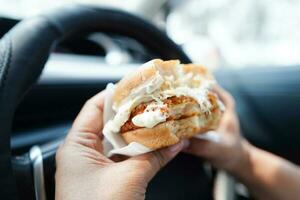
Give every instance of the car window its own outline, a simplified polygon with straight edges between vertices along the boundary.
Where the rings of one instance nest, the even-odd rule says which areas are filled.
[[[170,35],[176,42],[182,44],[187,52],[195,61],[202,62],[204,61],[211,66],[217,67],[224,66],[234,67],[261,66],[282,66],[300,64],[300,11],[300,1],[294,0],[277,1],[271,0],[261,0],[257,1],[249,0],[216,0],[204,1],[192,0],[190,1],[176,1],[181,3],[180,7],[175,5],[171,13],[167,19],[167,28]]]

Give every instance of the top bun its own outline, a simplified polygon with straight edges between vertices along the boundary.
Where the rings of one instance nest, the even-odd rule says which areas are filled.
[[[194,77],[200,77],[201,80],[197,79],[190,79],[188,76],[185,84],[191,87],[199,87],[203,80],[210,80],[214,81],[213,77],[206,68],[200,65],[192,64],[180,64],[180,60],[174,60],[164,61],[160,59],[154,59],[144,64],[139,68],[126,76],[119,82],[118,82],[116,86],[115,91],[113,98],[114,107],[118,107],[138,88],[145,86],[159,74],[164,78],[167,77],[173,77],[178,80],[190,74]],[[159,89],[166,87],[165,83],[166,81],[164,80]],[[170,81],[171,87],[177,82],[175,81]]]

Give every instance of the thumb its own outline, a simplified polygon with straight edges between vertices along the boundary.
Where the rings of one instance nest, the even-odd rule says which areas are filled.
[[[178,143],[172,146],[158,150],[131,158],[126,161],[132,162],[134,162],[139,165],[138,170],[142,170],[144,174],[146,179],[150,181],[157,172],[171,160],[183,149],[187,147],[189,145],[189,141],[187,140],[183,140]]]

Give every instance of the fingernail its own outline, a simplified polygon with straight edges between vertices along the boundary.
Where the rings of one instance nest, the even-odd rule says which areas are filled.
[[[190,141],[188,139],[184,139],[186,140],[183,140],[183,149],[185,149],[190,145]]]
[[[180,142],[170,147],[169,146],[169,151],[174,153],[175,152],[176,152],[180,151],[183,146],[183,142],[181,140]]]

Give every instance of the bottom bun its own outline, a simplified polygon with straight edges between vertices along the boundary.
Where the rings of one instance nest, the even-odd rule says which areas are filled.
[[[165,147],[178,143],[181,139],[188,138],[192,137],[198,134],[206,132],[210,130],[216,129],[219,123],[222,114],[220,110],[218,108],[208,116],[202,115],[196,115],[188,118],[177,120],[173,120],[167,121],[156,126],[152,128],[142,128],[131,131],[126,132],[121,134],[127,143],[136,142],[142,144],[147,147],[151,149],[157,149]]]

